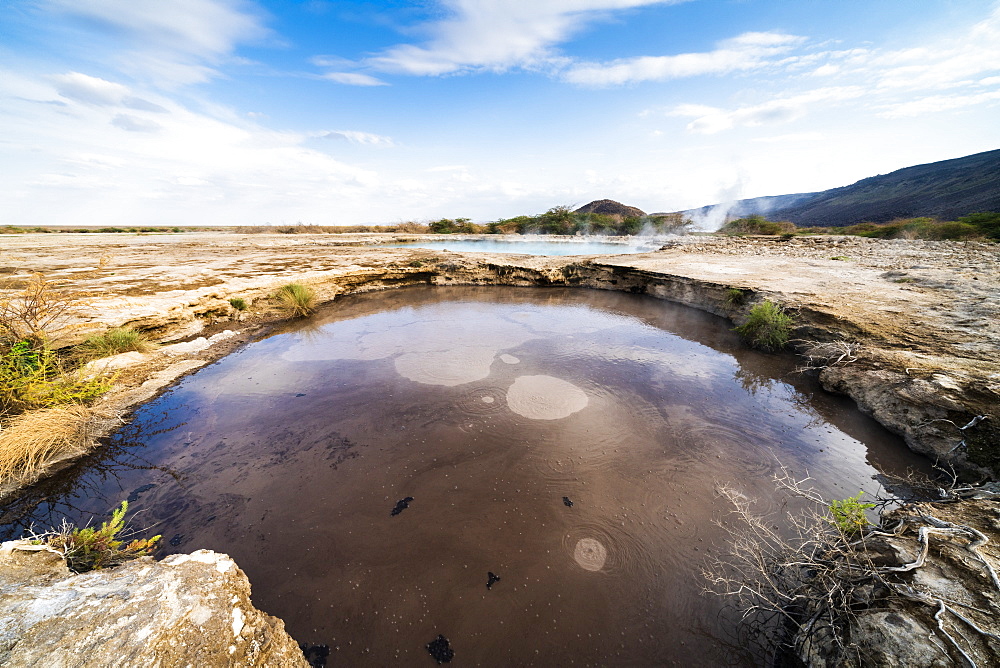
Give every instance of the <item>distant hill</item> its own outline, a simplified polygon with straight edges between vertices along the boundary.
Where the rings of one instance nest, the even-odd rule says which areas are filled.
[[[635,207],[627,206],[615,201],[607,199],[602,199],[591,202],[575,210],[574,213],[590,213],[604,215],[618,215],[624,218],[635,217],[644,217],[646,214],[641,210]]]
[[[738,200],[730,205],[714,205],[682,212],[695,218],[708,216],[724,207],[729,218],[760,214],[772,220],[788,220],[799,226],[844,226],[864,222],[887,222],[895,219],[927,216],[949,220],[980,211],[1000,211],[1000,149],[960,158],[915,166],[864,179],[851,185],[815,193],[803,193]]]

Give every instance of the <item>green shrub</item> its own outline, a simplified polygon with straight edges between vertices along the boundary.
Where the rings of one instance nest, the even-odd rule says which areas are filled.
[[[86,359],[96,359],[130,351],[146,352],[156,347],[144,334],[129,327],[121,328],[113,328],[100,335],[90,337],[76,347],[76,351],[79,356]]]
[[[87,403],[110,389],[111,380],[103,377],[86,378],[79,373],[65,371],[55,352],[46,348],[37,348],[27,341],[22,341],[11,346],[0,355],[0,415],[8,415],[32,408],[50,407],[71,403]]]
[[[245,300],[241,298],[234,297],[229,299],[228,301],[232,308],[239,312],[245,311],[250,307]]]
[[[62,553],[70,569],[78,573],[110,567],[138,557],[150,555],[155,549],[157,543],[162,537],[158,535],[148,539],[132,540],[125,544],[131,533],[126,527],[125,516],[129,502],[123,501],[119,508],[114,510],[110,521],[102,523],[99,528],[86,527],[77,529],[65,524],[62,529],[43,536],[33,541],[39,544],[43,543]]]
[[[923,231],[921,238],[933,240],[967,240],[982,237],[983,235],[979,229],[973,225],[956,221],[941,222],[929,227]]]
[[[741,336],[754,347],[767,351],[775,351],[784,348],[789,341],[793,319],[785,313],[781,307],[769,301],[764,301],[751,308],[746,322],[733,330]]]
[[[989,235],[989,224],[976,224],[989,221],[988,214],[982,214],[985,218],[976,218],[981,214],[976,214],[954,221],[941,221],[928,217],[900,219],[881,224],[863,223],[839,229],[841,233],[872,238],[889,239],[967,240]],[[1000,214],[996,214],[998,218],[997,238],[1000,238]]]
[[[876,504],[870,503],[861,503],[862,490],[856,495],[843,500],[835,500],[831,502],[829,507],[833,524],[846,536],[850,536],[860,532],[870,524],[866,516],[866,510],[874,508]]]
[[[785,221],[780,222],[770,221],[760,215],[756,214],[728,222],[718,232],[731,236],[752,235],[777,235],[794,233],[797,228],[793,223]]]
[[[980,233],[989,238],[1000,240],[1000,213],[996,212],[980,212],[967,215],[959,218],[957,222],[968,224],[974,226]]]
[[[298,283],[292,283],[281,287],[277,292],[276,296],[281,303],[293,316],[302,317],[310,315],[315,309],[315,303],[316,299],[315,292],[308,286]]]
[[[428,224],[429,233],[440,234],[463,233],[473,234],[482,232],[486,229],[473,223],[470,218],[459,218],[455,219],[441,219]]]

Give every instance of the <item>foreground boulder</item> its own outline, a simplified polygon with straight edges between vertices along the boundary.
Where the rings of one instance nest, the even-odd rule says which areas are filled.
[[[196,666],[200,668],[227,666],[308,667],[300,648],[284,629],[283,622],[254,608],[250,600],[250,585],[246,577],[229,556],[206,550],[170,556],[160,561],[145,557],[111,569],[73,575],[59,554],[47,548],[13,540],[0,546],[0,665],[12,667]]]

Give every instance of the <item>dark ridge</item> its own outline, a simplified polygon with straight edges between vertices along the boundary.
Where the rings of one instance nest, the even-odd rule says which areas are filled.
[[[799,226],[845,226],[864,222],[883,223],[899,218],[930,217],[951,220],[973,213],[1000,210],[1000,150],[993,150],[960,158],[908,167],[887,174],[870,177],[847,186],[814,193],[804,193],[739,200],[728,208],[729,218],[760,214],[772,220],[789,221]],[[705,214],[716,205],[682,212],[688,215]]]

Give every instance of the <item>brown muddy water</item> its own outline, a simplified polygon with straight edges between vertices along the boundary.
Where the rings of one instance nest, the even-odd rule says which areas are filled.
[[[810,380],[792,372],[790,360],[745,349],[721,318],[654,299],[597,290],[490,288],[413,288],[344,298],[308,322],[249,346],[191,376],[140,410],[104,449],[2,510],[3,538],[18,537],[27,525],[52,526],[65,517],[81,523],[129,498],[141,524],[164,536],[164,553],[207,548],[231,554],[250,577],[256,606],[283,619],[297,641],[330,646],[329,665],[435,665],[425,646],[441,634],[450,642],[455,665],[750,666],[756,660],[740,651],[732,614],[721,601],[703,594],[699,567],[725,540],[712,521],[727,510],[716,488],[727,484],[776,508],[772,476],[780,462],[799,474],[807,471],[830,499],[879,490],[879,473],[901,473],[927,464],[843,398],[826,395]]]

